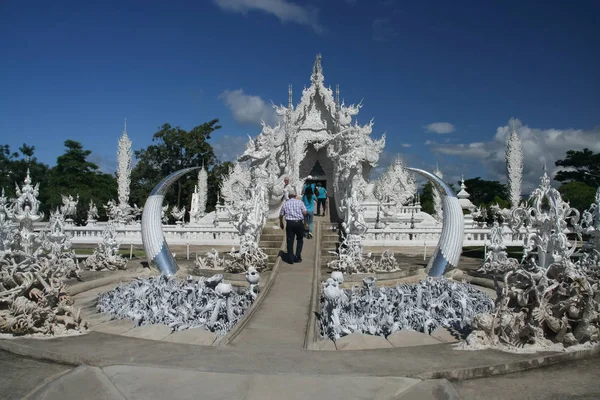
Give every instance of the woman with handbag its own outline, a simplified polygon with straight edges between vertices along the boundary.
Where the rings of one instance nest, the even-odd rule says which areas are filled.
[[[311,186],[307,185],[305,188],[304,193],[302,200],[306,208],[307,213],[304,217],[305,235],[309,239],[313,237],[312,231],[315,206],[317,199],[315,195]]]

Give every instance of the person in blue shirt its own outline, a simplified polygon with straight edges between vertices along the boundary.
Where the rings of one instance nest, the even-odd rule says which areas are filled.
[[[327,190],[318,183],[315,190],[317,199],[317,211],[316,216],[320,215],[325,216],[326,212],[326,210]],[[321,215],[321,206],[323,211]]]
[[[305,184],[303,188],[303,194],[307,187],[309,187],[312,189],[313,195],[315,192],[315,188],[316,186],[314,182],[312,182],[312,177],[310,174],[306,179]]]
[[[304,219],[305,222],[308,226],[308,231],[304,234],[309,239],[313,237],[312,231],[313,227],[314,210],[317,199],[315,195],[311,186],[307,185],[305,188],[304,193],[302,200],[306,208],[307,213],[305,214]]]

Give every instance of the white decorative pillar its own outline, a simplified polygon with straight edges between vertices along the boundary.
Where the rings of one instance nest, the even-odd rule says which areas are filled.
[[[131,208],[128,203],[130,193],[131,173],[132,151],[131,149],[132,143],[127,134],[126,127],[126,119],[123,133],[118,143],[117,160],[117,171],[118,193],[118,206],[120,213],[119,223],[127,223],[131,218]]]
[[[523,153],[521,140],[514,127],[514,120],[511,120],[512,124],[512,131],[507,141],[506,151],[506,155],[505,155],[508,179],[509,197],[511,204],[511,208],[514,209],[518,207],[520,202],[521,195],[523,164]]]

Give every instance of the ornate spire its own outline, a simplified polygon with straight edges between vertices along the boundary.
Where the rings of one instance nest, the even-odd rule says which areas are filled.
[[[513,209],[518,207],[521,199],[522,174],[523,170],[523,153],[521,140],[515,128],[515,120],[511,118],[511,133],[507,141],[506,151],[505,155],[508,179],[509,195],[511,206]]]
[[[316,57],[315,63],[313,69],[311,80],[314,83],[322,83],[324,79],[323,74],[321,63],[321,55],[319,52]]]
[[[125,120],[123,133],[118,142],[117,159],[117,172],[118,194],[118,206],[122,213],[123,219],[121,222],[127,222],[127,220],[130,215],[130,208],[128,204],[130,192],[131,173],[132,151],[131,149],[132,143],[127,134],[126,127],[126,120]]]
[[[288,111],[290,111],[290,113],[293,109],[293,105],[292,90],[292,86],[290,83],[288,86]]]

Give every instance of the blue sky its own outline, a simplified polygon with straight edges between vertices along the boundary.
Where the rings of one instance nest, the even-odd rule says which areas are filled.
[[[409,164],[429,168],[437,162],[448,178],[480,176],[503,180],[502,161],[509,118],[515,117],[524,141],[526,180],[536,181],[543,161],[550,165],[569,149],[587,147],[600,152],[600,56],[598,50],[600,2],[594,1],[513,1],[491,2],[474,1],[310,0],[236,0],[172,1],[147,0],[143,1],[4,1],[0,3],[0,144],[8,143],[15,151],[23,142],[36,146],[37,158],[51,165],[62,152],[64,139],[80,140],[105,171],[114,170],[116,146],[125,118],[134,150],[147,146],[158,126],[166,122],[188,129],[217,117],[223,127],[212,140],[221,158],[231,158],[243,149],[247,134],[258,134],[260,118],[272,120],[270,102],[287,103],[287,84],[294,85],[294,102],[299,101],[302,87],[308,84],[316,53],[321,52],[326,85],[339,86],[346,103],[364,102],[358,121],[365,124],[374,117],[374,137],[387,132],[387,145],[382,164],[400,152]]]

